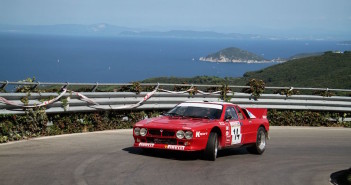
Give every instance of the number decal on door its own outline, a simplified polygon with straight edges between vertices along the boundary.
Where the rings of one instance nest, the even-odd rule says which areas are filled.
[[[242,138],[241,130],[241,126],[240,122],[236,121],[234,122],[230,122],[231,128],[231,134],[232,138],[231,142],[232,146],[234,144],[240,144],[241,142],[241,136]]]

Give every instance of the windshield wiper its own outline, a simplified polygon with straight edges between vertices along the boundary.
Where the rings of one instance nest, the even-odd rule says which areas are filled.
[[[213,119],[207,116],[186,116],[186,117],[198,119],[211,119],[209,120]]]
[[[199,118],[197,119],[201,118],[200,119],[204,117],[199,116],[189,115],[185,117],[194,118]]]
[[[213,119],[208,116],[204,116],[203,118],[212,120]]]
[[[177,113],[166,113],[163,115],[170,116],[178,116],[182,117],[184,116]]]
[[[175,117],[188,118],[203,119],[213,119],[207,116],[202,116],[186,115],[181,115],[177,113],[171,112],[173,113],[166,113],[163,115],[168,116]]]

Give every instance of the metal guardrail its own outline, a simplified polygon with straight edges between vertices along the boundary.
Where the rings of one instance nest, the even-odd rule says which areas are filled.
[[[0,82],[0,89],[3,89],[7,87],[5,86],[12,85],[32,85],[33,87],[34,88],[38,86],[58,85],[59,86],[92,86],[94,90],[95,89],[99,86],[130,86],[134,84],[130,83],[97,83],[99,82],[93,83],[83,83],[57,82],[17,82],[4,81]],[[299,87],[265,87],[265,89],[277,89],[275,90],[285,89],[289,90],[290,89],[301,90],[322,91],[346,92],[351,92],[351,89],[343,89],[325,88],[321,88]],[[193,86],[198,87],[221,87],[221,85],[191,84],[181,84],[159,83],[140,83],[141,86],[154,86],[158,85],[163,86],[178,86],[189,87]],[[248,88],[251,86],[242,86],[230,85],[227,87],[234,88]]]
[[[263,94],[258,100],[254,100],[249,94],[241,93],[235,93],[230,102],[237,104],[243,107],[251,107],[275,109],[310,110],[351,112],[351,97],[343,97],[337,96],[331,97],[327,97],[308,95],[294,95],[287,97],[285,95],[271,94]],[[192,96],[188,94],[172,94],[160,92],[156,92],[151,98],[135,109],[169,109],[173,107],[177,104],[186,101],[200,101],[204,100],[211,101],[220,101],[220,95],[203,95],[197,94]],[[102,108],[109,109],[110,105],[129,105],[134,104],[141,100],[147,93],[143,92],[138,95],[132,92],[84,92],[83,95],[88,97],[98,103]],[[79,99],[80,98],[76,95],[65,94],[64,97],[71,97],[68,103],[69,107],[65,110],[61,101],[46,106],[47,113],[72,112],[86,112],[100,110],[95,108],[90,104]],[[57,96],[57,93],[31,93],[29,100],[29,104],[40,104],[40,99]],[[0,103],[0,114],[20,114],[25,112],[18,107],[7,105]],[[21,103],[20,99],[28,95],[25,93],[0,93],[1,96],[15,103]]]
[[[230,102],[237,104],[243,107],[252,107],[274,109],[307,110],[334,111],[347,112],[351,112],[351,97],[337,96],[327,97],[312,95],[296,95],[288,96],[276,94],[263,94],[256,101],[250,94],[235,92]],[[84,100],[83,102],[77,94],[66,93],[63,97],[69,97],[68,106],[64,108],[62,101],[57,101],[52,104],[46,106],[46,113],[76,112],[86,112],[102,110],[109,110],[110,106],[114,106],[131,105],[136,103],[143,99],[147,92],[142,92],[138,94],[131,92],[81,92],[81,94],[91,99],[100,105],[98,109]],[[220,95],[210,95],[198,94],[194,95],[184,94],[173,94],[162,92],[158,92],[140,106],[134,109],[148,110],[146,109],[157,109],[161,110],[173,108],[176,104],[186,101],[220,101]],[[93,86],[92,91],[96,90],[97,86],[113,86],[134,85],[130,83],[52,83],[30,82],[0,82],[0,87],[4,88],[8,85],[25,85],[38,86],[43,85],[82,86]],[[30,93],[28,105],[41,104],[43,102],[39,100],[48,99],[58,96],[58,93]],[[15,106],[5,104],[0,102],[0,114],[22,114],[26,112],[22,109]],[[20,99],[29,95],[26,93],[0,93],[0,96],[8,100],[17,104],[23,104]],[[152,86],[156,85],[165,86],[180,86],[189,87],[193,86],[200,87],[221,87],[221,85],[177,84],[166,84],[144,83],[140,86]],[[293,89],[304,90],[314,90],[351,92],[351,90],[345,89],[310,88],[295,88]],[[291,87],[266,87],[266,89],[291,89]],[[248,88],[248,86],[228,86],[232,88]],[[231,96],[230,92],[228,95]]]

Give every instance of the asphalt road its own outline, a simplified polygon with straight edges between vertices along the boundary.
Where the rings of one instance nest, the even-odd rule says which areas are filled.
[[[39,138],[0,145],[0,184],[9,185],[29,184],[42,185],[77,184],[81,185],[116,184],[163,184],[175,184],[188,185],[199,184],[203,185],[208,184],[244,184],[251,185],[255,184],[278,185],[290,184],[303,185],[318,185],[329,184],[330,173],[350,168],[351,164],[351,129],[339,128],[313,128],[291,127],[271,127],[270,138],[265,154],[261,155],[248,154],[244,148],[223,150],[219,152],[218,159],[214,162],[202,160],[198,153],[189,153],[159,151],[145,154],[139,150],[131,147],[133,143],[132,130],[119,130],[69,135]]]

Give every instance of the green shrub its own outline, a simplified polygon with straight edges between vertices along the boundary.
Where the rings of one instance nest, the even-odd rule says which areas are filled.
[[[0,143],[40,136],[58,135],[62,134],[77,133],[89,131],[98,131],[110,129],[119,129],[132,128],[133,124],[145,118],[157,117],[161,113],[157,111],[106,111],[86,113],[68,113],[52,114],[46,115],[44,107],[39,109],[28,109],[24,115],[0,115]]]
[[[242,90],[242,92],[249,93],[251,93],[254,99],[257,100],[261,95],[264,92],[265,88],[265,82],[262,80],[251,79],[246,85],[251,87],[250,88],[246,88]]]
[[[221,90],[220,95],[220,99],[226,102],[230,102],[230,101],[234,95],[234,93],[233,91],[232,96],[228,96],[227,93],[231,91],[231,90],[228,85],[229,84],[223,84],[221,88],[219,89]]]
[[[350,113],[327,112],[305,111],[282,110],[269,110],[268,113],[268,119],[270,123],[270,125],[275,126],[310,126],[339,127],[351,127],[350,122],[345,122],[341,120],[346,117],[351,117]]]

